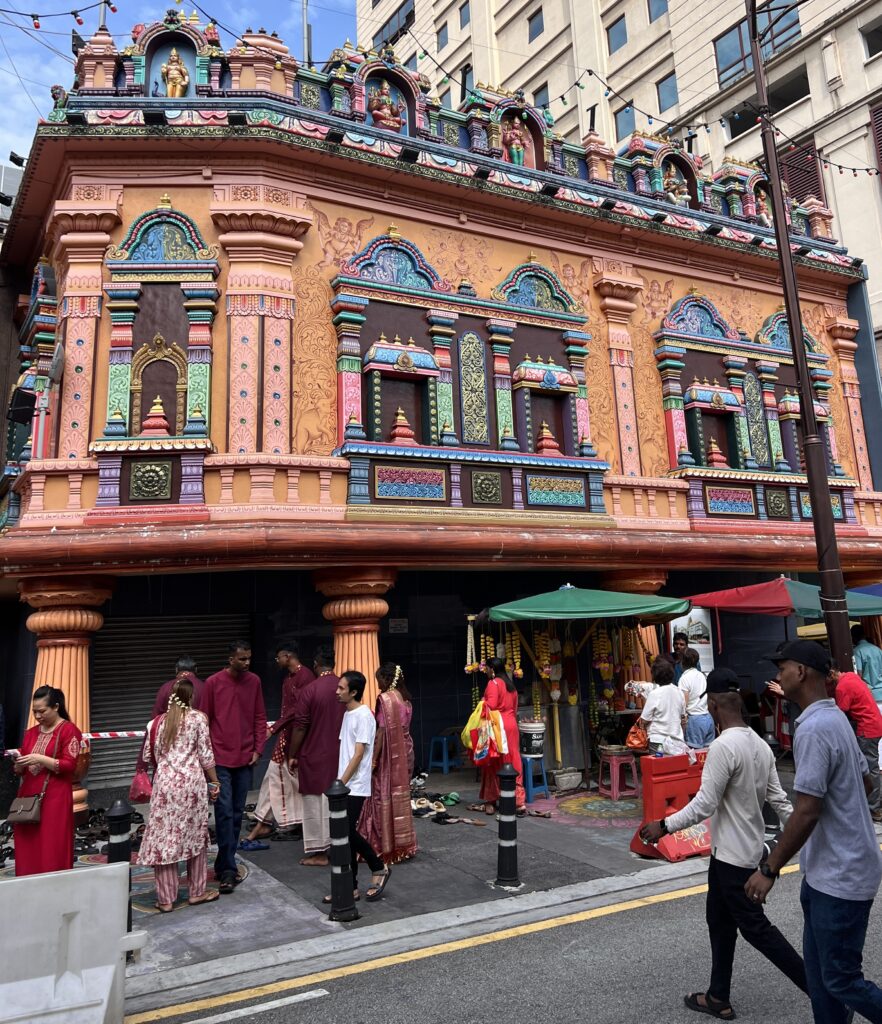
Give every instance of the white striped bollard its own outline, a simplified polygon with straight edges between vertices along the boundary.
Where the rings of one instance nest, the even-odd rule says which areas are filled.
[[[325,792],[329,805],[330,828],[331,906],[328,920],[347,922],[359,919],[360,915],[355,905],[351,863],[351,849],[349,841],[349,832],[347,808],[347,800],[350,790],[337,778]]]
[[[496,885],[501,887],[515,888],[521,885],[518,875],[517,852],[516,785],[517,773],[511,764],[505,764],[497,774],[500,789],[499,810],[498,857]]]
[[[127,863],[129,867],[129,893],[127,923],[127,932],[132,931],[131,880],[131,830],[133,810],[127,799],[123,797],[114,802],[105,815],[109,833],[109,843],[107,851],[108,863]],[[127,953],[127,959],[131,959],[133,954]]]

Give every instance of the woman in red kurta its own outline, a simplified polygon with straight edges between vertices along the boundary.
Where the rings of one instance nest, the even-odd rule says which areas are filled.
[[[517,772],[516,791],[516,806],[520,814],[524,812],[525,804],[525,792],[522,782],[522,763],[519,747],[519,733],[517,716],[518,696],[515,686],[506,671],[505,663],[500,659],[492,659],[487,667],[492,675],[487,684],[483,697],[487,710],[499,710],[509,749],[502,762],[511,764]],[[492,813],[500,794],[499,782],[497,776],[500,765],[498,763],[487,769],[482,769],[482,783],[480,793],[480,798],[487,813]]]
[[[38,724],[26,732],[21,745],[21,755],[15,760],[14,769],[21,779],[18,795],[23,797],[39,795],[48,777],[39,824],[14,824],[15,858],[15,876],[22,876],[71,869],[73,865],[74,832],[73,799],[74,775],[82,742],[82,733],[69,719],[63,691],[44,685],[33,693],[32,712]]]

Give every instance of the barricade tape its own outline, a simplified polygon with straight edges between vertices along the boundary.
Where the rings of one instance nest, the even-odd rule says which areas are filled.
[[[84,740],[136,738],[144,738],[146,734],[146,730],[121,730],[117,731],[93,732],[81,734]],[[9,757],[18,757],[21,753],[20,749],[10,748],[5,751],[5,755]],[[266,726],[271,727],[275,725],[275,721],[269,721]]]

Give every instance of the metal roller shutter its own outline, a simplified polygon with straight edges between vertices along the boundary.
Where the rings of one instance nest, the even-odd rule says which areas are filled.
[[[193,615],[185,617],[154,617],[109,619],[94,637],[91,670],[91,727],[94,732],[145,729],[158,688],[172,676],[175,661],[186,654],[196,660],[202,679],[226,665],[228,644],[238,638],[250,639],[251,621],[248,615]],[[95,789],[128,784],[132,778],[141,740],[95,740],[92,744],[92,760],[86,784]]]

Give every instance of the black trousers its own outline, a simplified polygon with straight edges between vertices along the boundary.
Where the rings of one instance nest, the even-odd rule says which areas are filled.
[[[348,795],[347,800],[347,813],[351,854],[351,865],[353,888],[357,887],[358,858],[359,854],[374,873],[384,870],[384,863],[367,841],[357,830],[357,826],[361,811],[366,797]]]
[[[770,923],[764,912],[762,904],[751,901],[744,892],[744,886],[754,869],[733,866],[711,856],[709,865],[706,916],[712,953],[711,983],[707,993],[716,1000],[729,1002],[735,950],[738,932],[783,973],[802,991],[807,992],[807,983],[803,959],[775,926]]]

